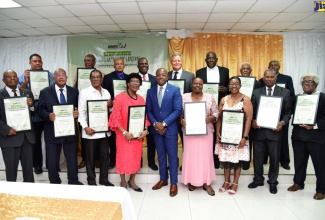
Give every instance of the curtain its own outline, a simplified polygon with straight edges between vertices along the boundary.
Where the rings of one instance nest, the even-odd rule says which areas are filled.
[[[183,39],[178,37],[174,37],[169,40],[169,55],[176,51],[183,53],[183,68],[194,73],[199,69],[206,66],[205,59],[207,52],[212,51],[216,52],[218,59],[217,65],[229,68],[230,72],[230,76],[238,75],[241,64],[245,62],[251,63],[253,71],[251,75],[257,77],[257,79],[262,77],[264,70],[267,69],[269,61],[276,58],[281,64],[283,60],[283,39],[282,35],[268,34],[239,34],[205,33],[195,33],[193,38],[187,38]],[[169,66],[171,70],[171,65],[169,65]]]

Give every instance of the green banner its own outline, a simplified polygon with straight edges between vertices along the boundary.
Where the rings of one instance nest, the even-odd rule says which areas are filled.
[[[155,32],[150,33],[139,33],[117,34],[101,35],[79,36],[68,36],[67,40],[68,56],[68,84],[73,85],[76,78],[77,67],[84,67],[84,57],[88,54],[93,54],[96,58],[96,64],[95,68],[101,70],[105,75],[113,71],[114,58],[120,57],[124,58],[125,66],[124,72],[128,74],[134,72],[138,72],[137,63],[138,59],[142,57],[146,57],[149,63],[149,73],[155,75],[156,69],[160,67],[168,68],[168,41],[166,38],[165,33]]]

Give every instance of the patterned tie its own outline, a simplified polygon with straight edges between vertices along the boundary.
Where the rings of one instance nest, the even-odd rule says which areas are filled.
[[[146,79],[146,75],[143,75],[143,81],[144,81],[148,80]]]
[[[12,92],[14,93],[14,97],[17,97],[18,96],[15,89],[13,89]]]
[[[163,87],[161,86],[160,85],[158,97],[158,103],[160,108],[161,106],[163,96],[162,89],[163,91]]]
[[[175,72],[174,75],[173,79],[175,79],[173,80],[177,79],[177,76],[178,72]]]
[[[60,89],[60,104],[66,104],[66,100],[64,94],[63,93],[63,89]]]
[[[267,89],[268,91],[267,95],[270,96],[271,96],[272,89],[270,88]]]

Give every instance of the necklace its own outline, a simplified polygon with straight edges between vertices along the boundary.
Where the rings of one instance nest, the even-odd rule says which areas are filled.
[[[131,99],[136,100],[138,99],[137,93],[136,95],[135,93],[136,97],[137,98],[133,98],[130,94],[128,90],[127,89],[127,93]]]

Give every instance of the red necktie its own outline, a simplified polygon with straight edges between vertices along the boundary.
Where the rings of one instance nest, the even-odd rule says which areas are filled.
[[[146,75],[143,75],[143,80],[146,81]]]

